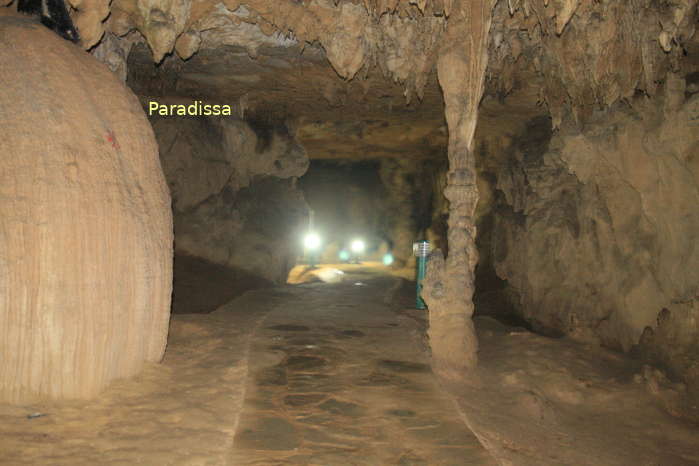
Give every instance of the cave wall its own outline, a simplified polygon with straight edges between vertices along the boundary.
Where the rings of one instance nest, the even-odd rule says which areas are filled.
[[[496,206],[491,255],[498,275],[506,281],[520,313],[536,328],[628,351],[639,348],[646,356],[664,365],[676,376],[699,388],[699,368],[696,363],[699,352],[699,137],[699,97],[681,76],[669,75],[664,94],[652,99],[642,95],[609,111],[595,113],[583,129],[564,127],[549,140],[548,132],[531,126],[513,146],[497,178],[498,201]]]
[[[169,195],[159,162],[155,137],[136,97],[105,67],[88,54],[27,17],[0,15],[0,210],[0,400],[23,404],[41,399],[93,398],[113,380],[135,375],[149,362],[159,362],[166,348],[172,281],[172,221]]]
[[[253,124],[234,118],[188,118],[160,117],[151,120],[160,148],[160,156],[167,181],[172,193],[175,231],[175,251],[179,254],[194,256],[246,272],[273,282],[283,282],[295,261],[299,234],[307,221],[307,207],[301,191],[296,188],[296,178],[306,171],[308,162],[305,151],[281,125]]]
[[[426,232],[430,225],[432,207],[432,196],[443,198],[441,191],[435,194],[432,190],[436,169],[446,167],[446,158],[439,160],[406,159],[384,159],[381,164],[380,174],[387,194],[386,201],[385,227],[392,241],[392,252],[397,265],[412,265],[415,259],[412,250],[413,243],[418,240],[427,238]]]

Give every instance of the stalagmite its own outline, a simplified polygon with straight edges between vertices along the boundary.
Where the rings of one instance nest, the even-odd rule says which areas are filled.
[[[110,71],[85,52],[27,17],[0,16],[0,144],[0,333],[0,400],[20,403],[39,398],[86,398],[94,396],[113,380],[137,374],[147,361],[159,362],[165,349],[169,318],[172,272],[172,226],[169,195],[159,163],[155,137],[136,98]]]
[[[438,76],[444,95],[446,117],[449,133],[447,186],[444,193],[450,203],[449,210],[448,234],[449,254],[445,261],[440,251],[436,251],[430,261],[423,296],[429,307],[429,335],[433,361],[433,371],[448,380],[458,379],[464,371],[475,367],[477,360],[477,339],[471,317],[473,313],[474,271],[478,258],[475,242],[476,231],[474,214],[478,199],[473,141],[479,105],[484,89],[485,74],[488,61],[488,37],[495,0],[463,1],[453,6],[443,47],[438,60]]]

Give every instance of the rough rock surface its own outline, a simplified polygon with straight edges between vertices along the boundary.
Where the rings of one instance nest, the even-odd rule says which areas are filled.
[[[414,100],[406,107],[402,89],[377,73],[350,81],[341,81],[326,59],[322,48],[316,45],[296,44],[292,46],[278,45],[260,47],[254,59],[243,46],[223,45],[219,48],[202,50],[185,62],[175,58],[167,59],[159,66],[155,66],[147,48],[142,45],[135,46],[128,60],[128,85],[140,96],[190,103],[195,98],[233,106],[235,113],[242,117],[287,122],[311,159],[443,158],[446,141],[442,100],[435,73],[430,74],[423,101]]]
[[[202,50],[226,46],[243,46],[253,58],[265,46],[319,42],[338,75],[347,79],[362,76],[375,65],[388,78],[403,85],[407,99],[422,96],[442,44],[462,38],[446,37],[447,24],[457,22],[460,9],[470,3],[454,0],[318,0],[301,2],[268,0],[201,0],[137,0],[72,0],[74,18],[82,35],[84,48],[91,48],[100,40],[105,30],[119,37],[135,31],[147,42],[154,61],[158,62],[175,50],[185,60]],[[590,0],[509,0],[498,2],[492,16],[493,33],[487,36],[489,90],[505,95],[535,76],[541,92],[541,101],[547,104],[556,128],[569,116],[582,124],[597,106],[608,107],[617,101],[631,97],[637,89],[654,96],[667,71],[683,67],[683,58],[696,49],[697,0],[683,0],[671,3],[640,0],[621,2]]]
[[[508,158],[496,184],[503,195],[496,216],[492,245],[496,271],[515,292],[523,316],[539,329],[562,333],[627,351],[639,343],[645,352],[699,391],[697,304],[699,287],[699,95],[686,93],[684,79],[670,80],[664,96],[649,100],[636,99],[629,105],[592,117],[584,131],[564,128],[549,141],[550,132],[532,128]]]
[[[546,465],[617,466],[652,464],[687,466],[699,463],[697,426],[668,414],[666,406],[676,404],[681,387],[666,380],[648,367],[638,367],[625,355],[567,338],[553,339],[534,334],[522,328],[506,326],[488,317],[476,317],[480,348],[478,369],[468,383],[455,388],[454,392],[467,424],[501,465],[531,466]]]
[[[478,202],[477,177],[474,148],[474,139],[480,103],[483,96],[488,58],[488,44],[494,0],[479,0],[471,2],[459,2],[455,7],[454,16],[450,21],[445,42],[439,52],[438,67],[439,82],[444,94],[446,119],[449,129],[448,159],[449,163],[444,194],[449,203],[448,234],[449,253],[445,258],[439,249],[431,254],[424,286],[423,296],[430,309],[430,327],[429,332],[432,348],[434,371],[443,378],[454,381],[461,379],[465,371],[473,369],[477,362],[478,343],[471,317],[474,311],[472,297],[475,290],[474,272],[478,257],[476,246],[476,209]],[[466,41],[466,47],[459,43],[463,37]]]
[[[382,161],[380,174],[387,193],[387,236],[391,238],[393,254],[397,266],[411,265],[415,259],[413,255],[412,244],[417,240],[425,238],[425,231],[428,226],[431,215],[431,191],[433,179],[441,165],[432,161],[407,159],[390,159]]]
[[[119,82],[109,70],[79,48],[25,17],[0,16],[0,113],[3,119],[0,129],[0,211],[0,375],[0,399],[19,403],[35,397],[72,398],[94,396],[113,379],[131,376],[140,371],[146,361],[160,361],[165,348],[169,315],[172,273],[172,228],[170,200],[158,160],[156,140],[136,97]]]
[[[289,134],[277,129],[260,127],[257,134],[248,123],[232,117],[210,118],[163,117],[154,119],[152,123],[161,149],[161,162],[172,193],[175,224],[175,248],[177,252],[203,258],[212,262],[240,269],[274,282],[283,282],[294,263],[299,232],[307,218],[306,205],[301,193],[295,186],[295,178],[306,172],[308,161],[305,152]]]

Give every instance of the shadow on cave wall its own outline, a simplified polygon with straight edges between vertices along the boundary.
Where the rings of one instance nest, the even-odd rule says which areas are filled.
[[[493,317],[506,324],[523,327],[532,330],[532,324],[524,319],[517,294],[506,281],[499,277],[495,269],[496,254],[507,254],[499,243],[495,248],[497,239],[496,218],[506,218],[509,222],[524,225],[527,217],[521,212],[516,212],[507,201],[503,192],[498,189],[498,168],[512,163],[516,160],[528,165],[536,165],[548,150],[552,135],[551,120],[549,116],[543,115],[534,118],[526,124],[525,131],[513,140],[509,150],[500,154],[492,154],[485,143],[480,145],[476,153],[479,175],[481,179],[481,186],[487,186],[492,193],[491,203],[477,221],[477,237],[476,242],[479,253],[479,260],[475,272],[475,291],[474,295],[475,315],[485,315]],[[547,336],[560,337],[563,333],[541,327],[538,332]],[[494,164],[486,162],[486,158],[500,159]]]

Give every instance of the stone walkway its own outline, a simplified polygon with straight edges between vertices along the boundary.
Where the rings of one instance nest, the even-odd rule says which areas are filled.
[[[399,284],[396,278],[356,274],[347,276],[342,284],[307,284],[276,291],[288,295],[266,318],[253,335],[250,353],[250,370],[243,409],[228,463],[238,465],[489,465],[495,463],[460,419],[453,401],[440,389],[429,367],[428,358],[417,323],[391,309],[389,303]]]

